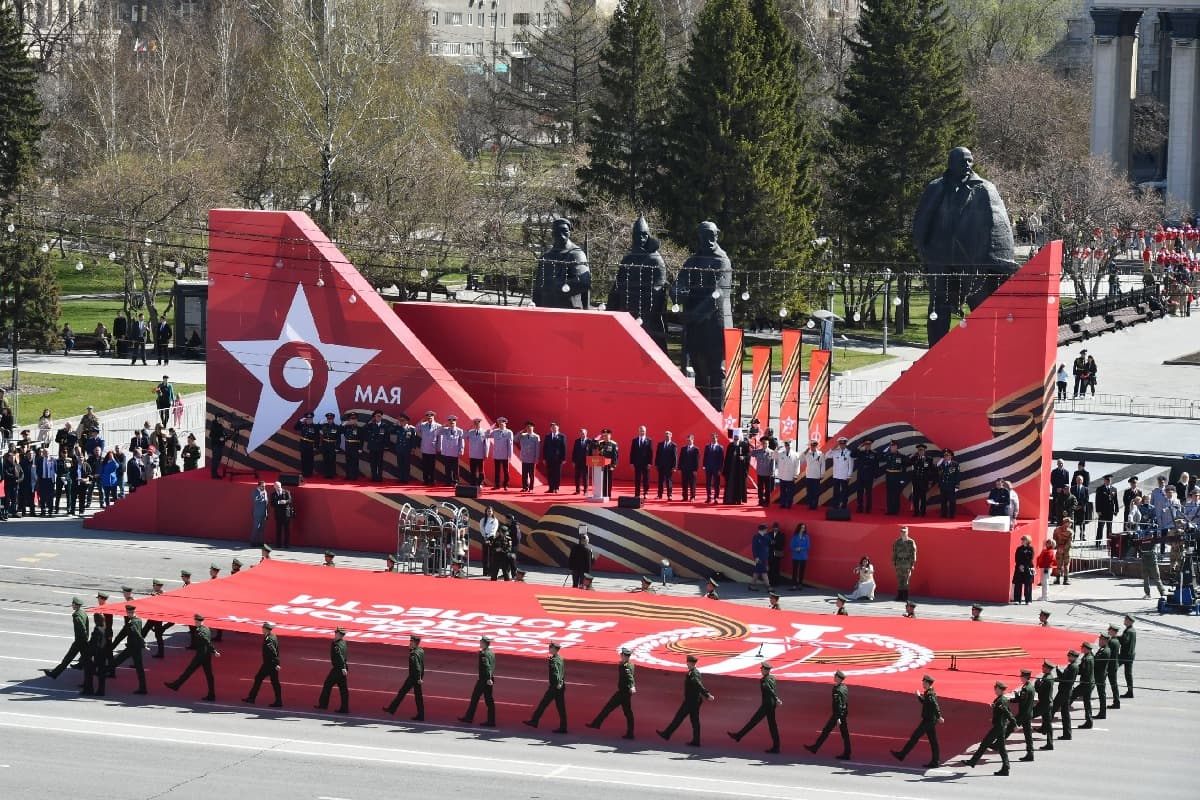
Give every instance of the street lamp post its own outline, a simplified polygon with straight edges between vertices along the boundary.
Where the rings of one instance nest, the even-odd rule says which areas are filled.
[[[883,320],[882,354],[887,355],[888,337],[888,316],[890,312],[891,301],[890,298],[892,273],[890,269],[885,269],[884,273],[885,277]]]

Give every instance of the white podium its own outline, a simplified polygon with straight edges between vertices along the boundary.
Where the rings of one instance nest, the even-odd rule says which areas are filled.
[[[585,498],[586,502],[597,503],[603,503],[608,499],[604,493],[604,469],[611,463],[609,459],[602,456],[588,456],[587,463],[591,470],[592,486],[592,491],[591,495]]]

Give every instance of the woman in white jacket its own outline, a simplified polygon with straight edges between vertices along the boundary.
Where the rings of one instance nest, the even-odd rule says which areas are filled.
[[[848,596],[849,600],[865,599],[874,600],[876,584],[874,574],[874,566],[866,555],[860,559],[859,565],[855,567],[854,571],[858,577],[858,581],[853,593]]]

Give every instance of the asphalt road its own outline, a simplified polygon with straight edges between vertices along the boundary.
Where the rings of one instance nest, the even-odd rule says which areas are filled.
[[[620,793],[647,799],[714,796],[821,798],[1007,798],[1013,795],[1154,797],[1193,791],[1200,771],[1195,755],[1200,728],[1200,618],[1145,616],[1139,623],[1136,696],[1103,721],[1029,764],[1014,763],[1011,777],[992,777],[998,760],[992,755],[973,771],[956,765],[958,754],[944,754],[950,765],[926,772],[916,768],[923,744],[907,764],[832,761],[835,748],[827,744],[821,759],[795,755],[800,743],[784,742],[784,756],[749,757],[718,750],[720,733],[706,730],[706,748],[697,750],[641,740],[626,748],[516,730],[410,724],[401,713],[391,725],[375,716],[345,717],[289,707],[277,711],[260,706],[193,703],[198,691],[170,694],[151,677],[149,697],[133,697],[126,669],[104,699],[79,698],[74,688],[80,674],[71,670],[53,682],[38,671],[55,664],[70,644],[69,600],[76,593],[90,601],[98,587],[116,592],[124,582],[143,590],[155,576],[174,580],[183,566],[200,574],[212,559],[226,566],[235,551],[206,542],[83,532],[77,522],[19,521],[0,527],[0,713],[0,798],[277,798],[326,800],[476,794],[492,798],[591,797]],[[1086,631],[1143,605],[1131,597],[1129,582],[1110,578],[1080,578],[1052,604],[1056,617]],[[988,608],[990,618],[1028,619],[1031,607]],[[922,605],[929,615],[966,616],[965,605]],[[785,597],[788,607],[824,609],[824,597]],[[179,635],[171,643],[167,664],[183,662]],[[895,613],[890,604],[878,603],[854,613]],[[339,555],[344,566],[378,564]],[[284,556],[319,561],[315,555],[290,553]]]

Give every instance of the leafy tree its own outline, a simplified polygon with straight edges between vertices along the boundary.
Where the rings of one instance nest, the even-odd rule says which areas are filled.
[[[655,205],[655,177],[664,153],[664,134],[669,112],[670,86],[662,77],[669,73],[663,47],[663,31],[654,0],[625,0],[616,9],[608,27],[607,40],[600,62],[600,90],[597,95],[592,122],[587,134],[590,163],[577,172],[583,191],[626,201],[635,207],[644,209]]]
[[[716,222],[741,284],[750,297],[734,309],[743,319],[770,316],[782,307],[802,301],[814,251],[812,222],[816,201],[809,174],[808,115],[804,106],[801,80],[803,60],[782,25],[774,0],[711,0],[700,12],[691,51],[679,75],[678,104],[668,135],[669,188],[661,208],[676,238],[689,242],[697,224],[704,219]]]
[[[42,251],[43,244],[30,230],[18,228],[11,233],[0,231],[0,337],[11,343],[13,329],[18,331],[17,346],[37,348],[42,351],[58,345],[59,287],[49,254]]]
[[[960,40],[967,66],[973,76],[990,64],[1029,61],[1039,58],[1066,33],[1067,19],[1077,6],[1074,0],[947,0],[947,7],[962,34]]]

